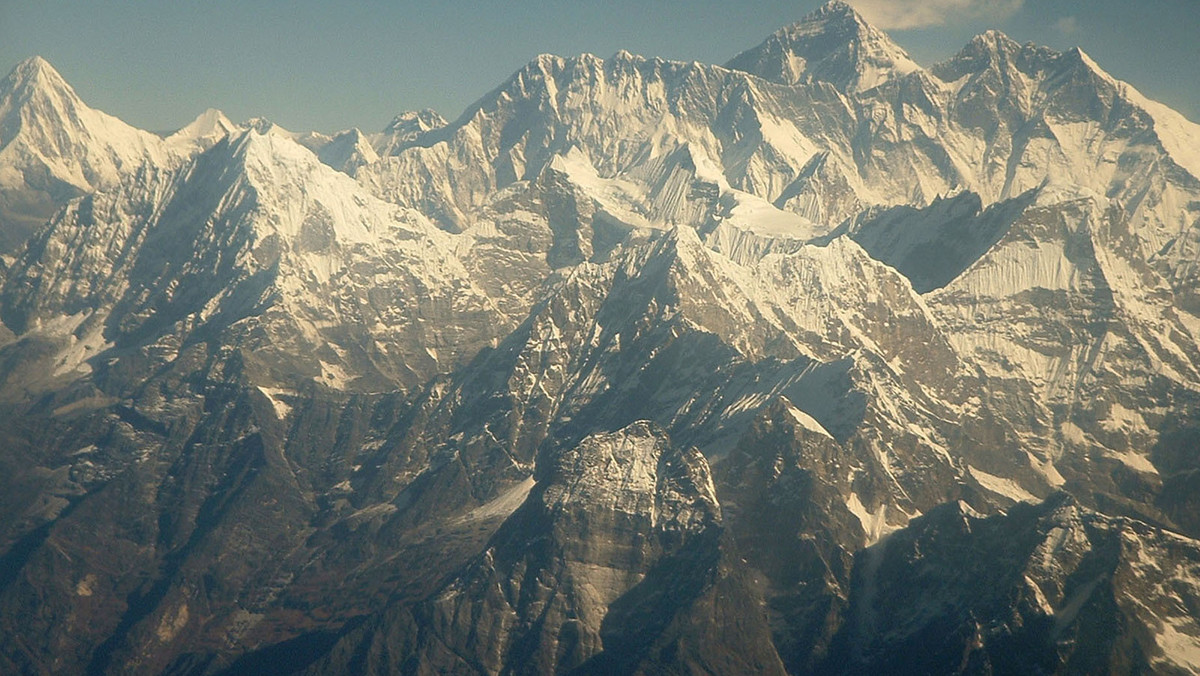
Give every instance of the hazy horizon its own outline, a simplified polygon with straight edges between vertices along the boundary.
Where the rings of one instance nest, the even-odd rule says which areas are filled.
[[[619,0],[614,3],[568,3],[547,7],[526,3],[493,4],[456,0],[433,6],[372,1],[334,7],[308,0],[247,5],[220,0],[201,5],[178,3],[138,7],[98,5],[74,1],[31,5],[0,1],[0,66],[4,71],[33,54],[47,58],[88,104],[147,130],[166,131],[184,126],[207,108],[219,108],[236,121],[262,116],[295,131],[379,130],[401,111],[432,108],[451,120],[539,53],[610,55],[622,49],[649,57],[720,64],[823,3],[766,1],[740,3]],[[1031,41],[1058,49],[1080,46],[1107,71],[1195,121],[1200,121],[1200,44],[1189,35],[1200,22],[1200,1],[1162,0],[1133,5],[1112,0],[1012,0],[985,3],[978,0],[857,0],[850,2],[925,66],[953,56],[973,35],[995,27],[1021,42]]]

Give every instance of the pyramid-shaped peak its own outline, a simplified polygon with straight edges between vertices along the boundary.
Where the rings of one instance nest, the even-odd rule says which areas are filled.
[[[227,162],[234,166],[257,169],[253,176],[262,177],[281,176],[287,173],[295,174],[291,167],[309,167],[317,164],[318,160],[313,153],[288,136],[277,132],[278,127],[263,129],[248,125],[225,137],[215,145],[221,150],[213,156],[223,159],[213,161]]]
[[[221,110],[210,108],[199,115],[191,122],[168,136],[168,142],[176,146],[185,145],[206,149],[225,136],[235,132],[238,128]]]
[[[829,40],[825,48],[837,48],[841,43],[861,41],[881,41],[892,44],[896,50],[901,50],[883,33],[869,24],[865,20],[853,7],[839,0],[833,0],[806,15],[800,20],[779,30],[774,36],[791,40],[811,40],[822,38]]]
[[[884,33],[867,23],[857,11],[843,1],[833,0],[807,15],[799,21],[779,30],[759,45],[740,54],[728,63],[726,67],[750,73],[774,82],[791,85],[816,81],[827,82],[848,93],[867,90],[897,76],[916,71],[920,68],[905,51]]]
[[[231,126],[233,124],[225,114],[221,110],[214,108],[208,108],[196,118],[195,123],[218,124]]]
[[[236,129],[236,125],[220,110],[213,108],[209,108],[199,115],[190,123],[179,130],[180,132],[191,131],[206,133],[212,131],[219,131],[228,132]]]
[[[841,17],[853,20],[861,24],[866,25],[866,23],[858,12],[849,4],[840,0],[831,0],[809,14],[805,19],[836,17]]]
[[[40,56],[32,56],[20,62],[13,68],[0,86],[0,95],[30,89],[64,91],[74,95],[73,91],[67,82],[49,62]]]
[[[359,167],[373,162],[378,159],[378,154],[372,146],[368,136],[355,128],[339,132],[330,141],[317,150],[317,155],[321,162],[343,173],[350,173]]]
[[[80,139],[73,137],[73,131],[88,123],[94,114],[79,98],[73,89],[45,59],[35,56],[18,63],[0,83],[0,139],[6,144],[26,129],[48,141],[63,153]]]
[[[18,63],[0,83],[0,149],[8,153],[8,159],[27,176],[35,177],[31,186],[39,186],[49,181],[67,185],[84,192],[117,184],[125,172],[148,161],[166,161],[162,138],[130,126],[116,118],[88,107],[55,69],[44,58],[34,56]]]
[[[62,78],[47,60],[40,56],[34,55],[18,63],[12,70],[13,77],[26,78],[35,77],[44,75],[48,76]]]

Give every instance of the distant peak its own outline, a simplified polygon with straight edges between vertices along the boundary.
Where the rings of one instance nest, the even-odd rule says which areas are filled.
[[[861,23],[866,24],[861,16],[852,6],[841,0],[831,0],[809,14],[808,17],[825,17],[840,16],[848,18],[852,18]]]
[[[208,108],[204,112],[197,116],[189,126],[220,127],[227,129],[234,129],[234,125],[223,112],[218,109],[212,108]]]
[[[304,135],[299,133],[293,132],[264,117],[253,117],[242,124],[237,126],[253,130],[262,135],[270,135],[295,140]]]
[[[975,36],[951,59],[935,66],[931,69],[934,74],[945,81],[953,81],[970,73],[977,73],[990,69],[1015,67],[1022,70],[1028,69],[1033,63],[1044,63],[1059,57],[1060,53],[1045,47],[1040,47],[1032,43],[1020,44],[999,30],[992,29]]]
[[[398,132],[407,133],[427,131],[445,126],[447,122],[437,111],[430,109],[425,109],[418,111],[407,111],[395,116],[384,132]]]
[[[964,47],[959,56],[966,56],[970,58],[1007,59],[1022,52],[1032,55],[1040,54],[1044,56],[1057,57],[1060,53],[1047,47],[1041,47],[1029,41],[1023,45],[999,30],[991,29],[977,35]]]
[[[406,111],[396,116],[384,129],[381,136],[376,142],[374,149],[379,155],[390,155],[425,134],[445,127],[448,123],[437,111],[430,109],[424,109],[419,111]]]
[[[809,35],[817,33],[838,34],[847,39],[864,38],[870,33],[882,34],[867,23],[863,17],[851,6],[838,0],[834,0],[820,7],[806,15],[798,21],[778,31],[775,35],[794,33]]]
[[[843,1],[833,0],[807,15],[797,22],[779,30],[756,47],[741,53],[727,64],[728,68],[744,71],[781,84],[795,84],[813,81],[828,82],[848,93],[869,89],[888,80],[921,69],[906,53],[885,34],[867,23],[857,11]]]
[[[247,120],[242,126],[254,131],[261,135],[264,135],[270,132],[277,125],[268,119],[263,117],[254,117]]]
[[[389,144],[393,146],[398,143],[406,143],[426,133],[445,127],[448,123],[439,113],[431,109],[425,109],[418,111],[407,111],[396,116],[384,130],[384,134],[391,137]]]
[[[564,59],[557,55],[549,53],[540,53],[531,61],[530,66],[543,70],[555,69],[562,66]]]
[[[996,29],[989,29],[973,38],[970,44],[977,47],[994,51],[1001,51],[1010,52],[1019,49],[1021,45],[1001,31]]]
[[[209,147],[219,139],[236,130],[236,125],[225,116],[223,112],[214,108],[209,108],[199,115],[190,123],[175,132],[168,137],[172,142],[198,144],[202,147]]]

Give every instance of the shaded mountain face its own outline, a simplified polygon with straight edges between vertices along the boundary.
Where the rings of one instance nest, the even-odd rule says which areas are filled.
[[[864,551],[852,576],[856,595],[824,671],[917,673],[969,671],[975,673],[1119,672],[1188,673],[1196,669],[1196,654],[1185,637],[1196,635],[1197,617],[1193,610],[1197,595],[1196,541],[1160,531],[1138,521],[1104,516],[1081,507],[1061,493],[1038,505],[1017,504],[1006,514],[984,518],[962,503],[949,503],[920,518],[888,540]]]
[[[4,673],[1000,673],[1191,672],[1200,667],[1196,602],[1200,417],[1199,127],[1109,76],[1081,51],[1057,52],[986,32],[947,61],[924,70],[847,6],[834,1],[721,67],[631,56],[538,57],[450,123],[431,111],[402,113],[380,133],[295,134],[260,118],[237,125],[215,110],[165,138],[141,132],[84,105],[45,61],[31,58],[0,83],[0,665]]]

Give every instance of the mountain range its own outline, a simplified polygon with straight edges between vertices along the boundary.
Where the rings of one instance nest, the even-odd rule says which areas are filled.
[[[261,118],[237,124],[215,109],[168,136],[144,132],[87,106],[44,59],[29,58],[0,81],[0,672],[19,674],[1196,673],[1200,662],[1200,126],[1109,75],[1080,49],[1058,52],[987,31],[945,62],[924,68],[847,5],[835,0],[719,66],[632,56],[538,56],[451,122],[432,111],[403,112],[380,132],[294,133]]]

